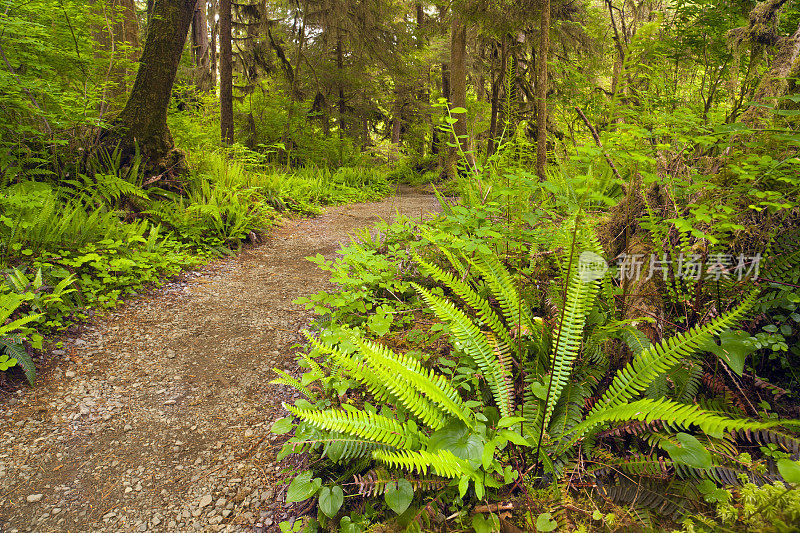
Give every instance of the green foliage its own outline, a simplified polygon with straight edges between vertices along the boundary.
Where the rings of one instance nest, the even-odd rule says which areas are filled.
[[[32,335],[33,330],[26,325],[37,320],[40,315],[36,314],[27,314],[15,319],[12,316],[30,295],[30,292],[23,295],[15,294],[5,294],[0,291],[0,370],[5,371],[18,364],[22,367],[26,377],[30,384],[34,383],[36,375],[36,369],[33,361],[23,345],[23,341],[27,336]],[[32,342],[40,346],[41,338],[33,334]],[[6,321],[11,318],[10,322]]]
[[[690,533],[697,533],[717,531],[770,532],[780,533],[793,531],[800,520],[800,491],[795,487],[779,482],[775,482],[759,486],[752,483],[746,483],[735,491],[705,492],[706,500],[712,503],[715,511],[712,517],[698,515],[684,521],[682,531]]]

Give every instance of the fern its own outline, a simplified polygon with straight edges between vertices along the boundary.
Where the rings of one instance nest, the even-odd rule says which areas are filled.
[[[512,411],[512,392],[507,379],[508,371],[495,356],[495,352],[487,338],[464,312],[459,309],[451,302],[436,296],[416,283],[411,284],[441,320],[448,322],[455,337],[462,345],[463,351],[473,359],[484,376],[488,384],[502,417],[509,417]]]
[[[486,300],[475,291],[470,284],[457,278],[449,273],[432,264],[425,262],[414,251],[412,256],[426,274],[449,287],[452,291],[466,302],[471,308],[475,310],[480,318],[502,342],[510,346],[514,345],[508,330]]]
[[[659,344],[648,347],[617,373],[609,388],[592,410],[591,416],[600,413],[604,410],[618,406],[631,399],[637,394],[642,392],[657,376],[676,364],[683,358],[697,351],[702,343],[714,335],[730,327],[745,315],[753,304],[758,293],[753,290],[736,309],[719,317],[706,325],[697,327],[685,333],[675,335]]]
[[[464,406],[462,399],[446,378],[422,367],[416,359],[404,354],[397,354],[388,348],[354,335],[350,338],[359,348],[358,352],[363,358],[359,361],[354,357],[314,339],[310,339],[317,347],[329,354],[355,378],[364,383],[377,399],[382,400],[391,397],[411,412],[426,425],[434,429],[440,429],[444,424],[447,416],[457,417],[466,423],[468,427],[474,427],[474,415],[470,409]]]
[[[22,344],[19,335],[9,335],[5,336],[0,336],[0,353],[4,352],[16,359],[16,364],[20,365],[30,385],[34,384],[36,377],[36,370],[35,363]]]
[[[400,468],[412,472],[416,472],[420,474],[427,474],[430,468],[439,476],[451,478],[474,475],[474,471],[466,461],[454,455],[450,450],[440,449],[433,453],[423,450],[416,451],[402,450],[393,452],[377,451],[373,453],[373,457],[391,467]]]
[[[396,448],[409,449],[419,448],[427,438],[417,432],[412,433],[408,428],[396,420],[369,411],[353,410],[329,410],[321,411],[313,409],[305,409],[284,403],[286,409],[299,418],[308,422],[313,426],[324,430],[353,435],[369,440]]]
[[[283,370],[276,368],[272,368],[280,377],[270,381],[271,384],[283,385],[292,387],[296,389],[308,399],[314,401],[315,399],[315,395],[308,388],[295,378]]]
[[[643,399],[620,405],[597,412],[592,413],[580,424],[573,429],[571,439],[567,442],[567,447],[572,445],[591,428],[601,423],[637,420],[648,422],[659,420],[673,427],[688,427],[694,425],[700,428],[704,433],[714,436],[721,436],[723,432],[748,428],[753,429],[769,428],[788,423],[800,425],[800,422],[774,421],[760,422],[741,419],[735,419],[713,413],[691,404],[684,404],[661,398],[657,400]]]

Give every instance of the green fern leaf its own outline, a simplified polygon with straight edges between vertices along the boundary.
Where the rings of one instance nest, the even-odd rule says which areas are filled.
[[[34,384],[36,377],[36,370],[35,363],[20,342],[15,341],[14,336],[5,336],[0,338],[0,346],[10,355],[17,360],[17,364],[21,366],[30,385]]]
[[[590,428],[605,422],[615,422],[633,420],[648,422],[659,420],[671,426],[687,428],[695,424],[706,434],[719,437],[726,431],[748,429],[752,430],[769,428],[784,424],[800,425],[800,421],[755,421],[731,418],[707,411],[693,404],[684,404],[665,399],[654,400],[650,399],[643,399],[620,405],[591,414],[580,424],[572,430],[570,439],[564,447],[568,448],[577,442]]]
[[[438,297],[416,283],[411,283],[413,287],[423,298],[440,319],[449,323],[452,331],[458,341],[462,343],[464,352],[474,360],[487,382],[502,417],[508,417],[513,410],[511,389],[507,379],[508,371],[495,356],[494,351],[487,338],[466,314],[456,307],[453,303]]]
[[[424,272],[435,280],[446,285],[459,297],[467,303],[489,327],[501,341],[509,346],[513,346],[512,340],[508,330],[486,300],[475,291],[470,284],[459,279],[435,265],[425,262],[414,251],[413,256]]]
[[[474,472],[466,461],[458,457],[448,450],[441,449],[433,453],[423,450],[416,451],[402,450],[393,452],[379,451],[373,452],[373,458],[384,463],[393,468],[399,468],[414,473],[427,474],[430,467],[439,476],[450,478],[474,475]]]
[[[420,446],[420,440],[424,438],[421,434],[410,432],[408,428],[396,420],[372,412],[356,410],[322,410],[305,409],[284,403],[286,409],[299,418],[320,429],[359,437],[396,448],[407,449],[414,449]]]
[[[464,405],[459,394],[446,378],[422,367],[418,360],[405,354],[396,354],[386,347],[364,339],[358,338],[361,353],[367,357],[373,370],[386,376],[389,387],[401,400],[406,407],[425,421],[432,429],[440,429],[444,424],[444,419],[439,413],[441,408],[448,414],[464,421],[470,428],[474,427],[474,413]],[[436,406],[421,401],[419,393],[423,394]],[[426,421],[427,416],[434,420],[436,424]]]
[[[600,413],[604,410],[622,404],[647,388],[658,375],[664,373],[683,358],[697,351],[704,341],[730,327],[745,315],[755,301],[758,291],[752,291],[737,308],[723,315],[706,325],[697,327],[685,333],[675,335],[659,344],[646,348],[616,375],[611,385],[593,409],[590,415]]]

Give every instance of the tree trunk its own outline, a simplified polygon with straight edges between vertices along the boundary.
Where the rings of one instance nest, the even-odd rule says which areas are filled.
[[[107,67],[104,73],[105,83],[99,106],[100,117],[104,117],[108,113],[119,112],[124,106],[131,74],[130,64],[137,60],[139,43],[138,34],[138,24],[134,0],[94,0],[91,5],[100,22],[93,32],[93,37],[96,44],[96,54]],[[130,51],[126,56],[122,52],[126,45]]]
[[[107,130],[101,133],[101,143],[109,147],[119,143],[124,159],[128,162],[133,155],[138,144],[146,171],[162,171],[171,169],[183,160],[176,152],[169,161],[164,160],[173,151],[174,145],[166,120],[171,93],[181,55],[183,51],[197,0],[155,0],[146,39],[137,74],[130,96],[125,107]]]
[[[467,82],[466,55],[466,25],[458,16],[454,16],[452,23],[450,58],[450,101],[452,108],[466,108],[466,88]],[[472,155],[469,151],[469,145],[466,113],[461,113],[453,116],[458,119],[453,125],[453,130],[457,138],[453,141],[458,143],[467,160],[471,166],[474,162]],[[455,156],[455,149],[451,149],[451,157]]]
[[[195,65],[195,86],[202,92],[208,92],[211,88],[210,51],[206,12],[206,0],[200,0],[195,10],[192,23],[192,49]]]
[[[219,15],[220,29],[220,84],[221,140],[223,144],[232,144],[234,139],[233,108],[233,79],[232,72],[233,68],[232,47],[232,21],[231,0],[221,0],[219,5],[220,11]]]
[[[298,32],[298,45],[293,68],[289,65],[286,70],[287,74],[287,78],[290,82],[289,105],[287,112],[287,118],[283,134],[283,143],[289,150],[291,138],[290,140],[291,127],[295,106],[295,102],[300,94],[299,79],[303,47],[305,43],[306,25],[306,16],[308,8],[308,0],[304,0],[302,14],[302,20]],[[323,125],[323,128],[327,136],[329,128],[328,118],[326,113]],[[291,163],[287,158],[287,164]],[[272,38],[270,33],[270,40]]]
[[[785,95],[791,89],[795,89],[795,82],[788,79],[797,77],[800,72],[800,26],[797,31],[791,36],[781,39],[778,43],[778,52],[773,60],[770,68],[762,77],[754,94],[753,103],[741,116],[741,121],[751,127],[756,129],[766,127],[772,118],[770,107],[777,103],[777,98]]]
[[[346,126],[345,121],[345,117],[346,107],[344,89],[342,81],[344,76],[343,49],[343,43],[341,29],[337,22],[336,37],[336,61],[337,73],[338,95],[338,119],[339,133],[340,139],[344,134]]]
[[[216,17],[218,10],[218,0],[213,0],[210,5],[210,9],[208,14],[208,18],[211,22],[210,52],[211,60],[211,64],[210,68],[211,72],[211,87],[216,89],[218,78],[217,74],[218,70],[217,43],[218,29],[218,24]]]
[[[491,110],[489,136],[487,147],[487,155],[491,156],[497,151],[497,138],[500,88],[504,86],[507,58],[507,44],[506,37],[504,34],[501,40],[500,49],[499,68],[492,68],[491,106]],[[498,63],[493,59],[496,55],[496,50],[494,51],[492,63],[494,67]]]
[[[446,144],[447,138],[440,137],[440,133],[445,133],[440,130],[440,125],[433,119],[432,140],[432,145],[431,150],[432,154],[437,154],[441,153],[445,154],[448,152]],[[448,62],[442,62],[440,66],[441,72],[441,96],[447,100],[450,96],[450,71]],[[439,13],[439,23],[443,26],[447,16],[447,4],[442,4],[438,5]],[[446,164],[446,159],[443,163]]]
[[[537,128],[537,173],[540,180],[544,180],[547,163],[547,107],[546,102],[548,79],[547,67],[549,51],[550,2],[550,0],[545,0],[542,7],[540,30],[540,44],[537,56],[538,62],[538,76],[536,89],[537,97],[537,116],[536,120]]]

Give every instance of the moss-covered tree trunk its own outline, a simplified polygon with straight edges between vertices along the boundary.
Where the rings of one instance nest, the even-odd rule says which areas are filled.
[[[550,16],[550,0],[545,0],[542,5],[542,10],[540,22],[540,44],[537,52],[538,72],[536,91],[537,159],[536,169],[539,180],[544,180],[547,161],[547,108],[546,101],[548,81],[548,67]]]
[[[197,5],[194,14],[192,25],[192,49],[195,62],[195,84],[198,89],[203,92],[209,92],[212,86],[212,79],[210,65],[210,48],[206,14],[206,0],[200,0]]]
[[[138,145],[145,171],[152,174],[179,169],[183,159],[174,149],[174,143],[167,124],[167,113],[173,85],[194,12],[197,0],[155,0],[148,27],[146,39],[137,74],[132,90],[125,107],[101,136],[101,142],[108,147],[120,146],[124,160],[130,160]]]
[[[232,45],[232,14],[231,0],[221,0],[219,5],[220,43],[220,98],[221,120],[221,139],[223,144],[232,144],[234,139],[233,108],[233,85],[232,76],[233,68]]]
[[[466,108],[467,80],[466,45],[466,38],[467,28],[465,22],[458,15],[454,13],[452,23],[450,57],[450,103],[452,108]],[[475,164],[469,149],[467,122],[466,112],[454,115],[458,120],[453,125],[453,130],[457,138],[453,141],[458,144],[470,165]],[[448,163],[446,167],[448,175],[456,156],[454,147],[449,152]]]

